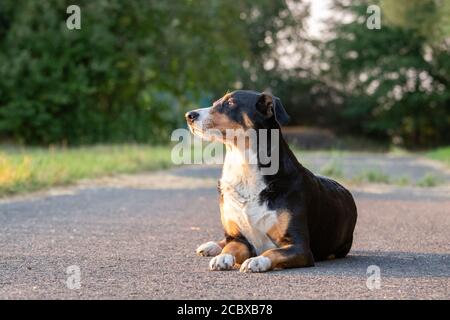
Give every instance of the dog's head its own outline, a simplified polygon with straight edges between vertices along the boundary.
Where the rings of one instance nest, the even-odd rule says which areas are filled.
[[[228,130],[240,131],[245,132],[250,129],[258,130],[261,129],[279,129],[280,126],[288,122],[289,118],[279,98],[275,97],[268,93],[262,93],[251,91],[238,90],[227,94],[215,102],[208,108],[197,109],[186,113],[185,117],[192,133],[206,140],[218,140],[223,142]]]

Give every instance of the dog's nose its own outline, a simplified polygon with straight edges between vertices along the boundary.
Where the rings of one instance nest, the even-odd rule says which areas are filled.
[[[187,112],[185,115],[186,119],[191,122],[195,121],[199,117],[199,113],[198,113],[194,111],[190,111],[192,112]]]

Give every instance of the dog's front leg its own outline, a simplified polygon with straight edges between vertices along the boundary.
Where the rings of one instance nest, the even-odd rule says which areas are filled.
[[[219,255],[226,244],[226,239],[217,242],[215,241],[211,241],[204,243],[197,247],[196,252],[197,255],[202,256],[215,256]]]
[[[314,260],[310,250],[299,245],[290,244],[282,247],[268,250],[256,257],[247,259],[241,266],[240,271],[243,272],[263,272],[278,268],[287,268],[306,267],[314,265]]]
[[[248,244],[242,241],[236,240],[231,240],[226,244],[221,253],[221,254],[213,258],[210,262],[209,266],[210,270],[228,270],[233,268],[237,264],[239,265],[246,260],[251,257],[251,249]]]

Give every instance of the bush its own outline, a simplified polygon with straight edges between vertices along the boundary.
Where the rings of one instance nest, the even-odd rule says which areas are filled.
[[[333,23],[334,36],[325,45],[322,56],[328,67],[322,75],[329,85],[335,88],[343,98],[341,108],[346,127],[350,132],[400,143],[409,147],[430,146],[450,143],[448,131],[450,120],[450,46],[444,42],[433,42],[415,28],[398,25],[383,23],[381,30],[368,30],[365,24],[368,16],[366,10],[371,1],[359,0],[350,3],[342,0],[334,0],[335,9],[345,12],[349,17],[353,17],[352,21],[343,22],[337,19]],[[407,6],[418,15],[424,15],[421,1],[412,2],[404,0],[399,1],[382,1],[382,3],[402,9]],[[439,14],[438,6],[426,6],[430,11],[427,15]],[[435,0],[427,0],[428,4],[434,4]],[[417,20],[408,18],[408,22]]]
[[[287,7],[283,2],[273,4],[269,1],[258,2],[244,1],[237,4],[226,1],[195,1],[183,0],[174,2],[138,0],[130,1],[106,0],[94,1],[84,0],[76,1],[81,9],[81,30],[68,30],[66,26],[66,8],[73,2],[53,0],[28,1],[2,0],[0,17],[0,137],[24,143],[43,144],[66,142],[73,144],[128,141],[147,142],[167,140],[171,128],[184,124],[183,113],[203,99],[222,93],[247,76],[242,66],[243,61],[257,61],[250,44],[256,36],[265,37],[264,32],[254,26],[263,22],[275,26],[270,19],[277,19],[279,12]],[[239,18],[242,12],[250,12],[256,8],[271,15],[267,20],[261,15],[255,20]],[[258,55],[264,55],[268,46],[264,44],[258,47]],[[249,30],[258,30],[251,34]]]

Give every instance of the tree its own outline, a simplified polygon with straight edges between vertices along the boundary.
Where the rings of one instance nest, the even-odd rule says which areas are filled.
[[[66,141],[72,144],[124,141],[155,142],[167,141],[171,130],[184,124],[183,113],[190,108],[198,107],[200,102],[240,86],[259,88],[266,78],[252,78],[251,73],[261,74],[265,57],[277,46],[279,30],[295,25],[286,2],[269,0],[232,2],[223,0],[135,1],[103,0],[94,1],[84,0],[76,1],[82,13],[81,30],[70,30],[66,27],[67,7],[73,2],[54,0],[28,1],[2,0],[0,8],[0,137],[26,143],[45,144]]]
[[[383,11],[384,17],[387,23],[407,29],[411,29],[428,39],[429,42],[437,44],[450,36],[450,2],[445,0],[382,0],[380,4]]]
[[[336,0],[334,4],[336,10],[349,18],[349,22],[343,22],[343,19],[336,19],[331,22],[330,31],[334,36],[325,44],[322,57],[329,68],[323,71],[322,76],[329,85],[338,90],[343,98],[344,116],[348,123],[348,128],[354,132],[358,132],[382,139],[388,138],[412,146],[436,145],[450,142],[448,131],[450,120],[450,68],[449,49],[444,45],[431,47],[426,36],[417,30],[423,28],[409,28],[382,22],[382,30],[368,30],[365,25],[368,1],[355,1],[351,2]],[[390,7],[384,2],[384,11]],[[426,29],[426,23],[418,24]]]

